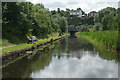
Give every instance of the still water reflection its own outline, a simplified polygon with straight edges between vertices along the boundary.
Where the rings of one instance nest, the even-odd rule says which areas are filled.
[[[111,59],[110,60],[103,58],[102,57],[97,49],[91,44],[85,40],[80,38],[68,38],[61,40],[61,41],[54,44],[54,49],[50,48],[43,52],[40,52],[32,57],[26,57],[4,68],[3,69],[3,77],[12,78],[29,78],[27,77],[34,78],[117,78],[118,76],[118,63],[115,62],[115,60]]]

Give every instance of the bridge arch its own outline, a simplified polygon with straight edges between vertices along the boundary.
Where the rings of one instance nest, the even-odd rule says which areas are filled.
[[[75,25],[69,25],[68,30],[68,31],[70,34],[70,36],[74,36],[77,31],[78,33],[78,30]]]

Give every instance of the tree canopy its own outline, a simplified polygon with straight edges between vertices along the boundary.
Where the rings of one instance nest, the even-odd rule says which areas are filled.
[[[37,4],[35,5],[30,2],[3,2],[2,8],[3,22],[3,38],[5,38],[11,41],[12,42],[16,42],[18,39],[18,41],[21,40],[25,41],[26,37],[28,34],[33,35],[38,37],[36,38],[45,38],[50,34],[54,32],[62,32],[62,33],[66,32],[67,22],[66,18],[64,16],[64,11],[60,11],[58,8],[58,11],[49,11],[49,10],[45,8],[43,4]],[[62,16],[64,17],[61,17]]]

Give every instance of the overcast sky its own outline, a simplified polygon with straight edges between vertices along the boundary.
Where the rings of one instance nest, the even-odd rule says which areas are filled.
[[[87,13],[94,10],[97,11],[104,8],[110,6],[108,7],[113,7],[118,8],[118,3],[120,0],[28,0],[26,1],[30,1],[35,4],[37,3],[41,3],[46,7],[44,8],[49,8],[49,10],[57,10],[57,8],[61,8],[59,9],[64,10],[67,8],[72,9],[76,9],[80,7],[81,8],[83,8],[81,9]]]

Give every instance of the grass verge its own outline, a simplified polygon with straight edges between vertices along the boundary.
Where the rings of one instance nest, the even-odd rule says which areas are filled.
[[[118,35],[117,31],[100,31],[98,32],[81,32],[77,34],[82,35],[83,35],[89,38],[99,42],[105,45],[109,48],[112,49],[116,49],[117,47],[117,43]]]
[[[30,47],[34,45],[46,43],[45,42],[52,40],[50,39],[53,38],[53,40],[59,38],[63,37],[68,35],[69,34],[65,34],[62,36],[56,36],[44,39],[41,39],[36,42],[36,44],[29,44],[25,43],[11,47],[5,48],[0,50],[0,52],[3,52],[1,53],[0,54],[0,56],[3,56],[9,54],[9,52],[20,50],[22,50],[22,49]]]
[[[95,39],[91,38],[90,36],[84,35],[82,34],[87,34],[88,32],[87,33],[85,32],[81,33],[77,33],[77,37],[78,36],[89,41],[91,43],[97,48],[100,53],[101,56],[103,56],[101,57],[106,59],[109,60],[115,60],[117,63],[119,60],[116,53],[118,53],[116,51],[111,49],[107,48],[107,46],[101,43]]]

